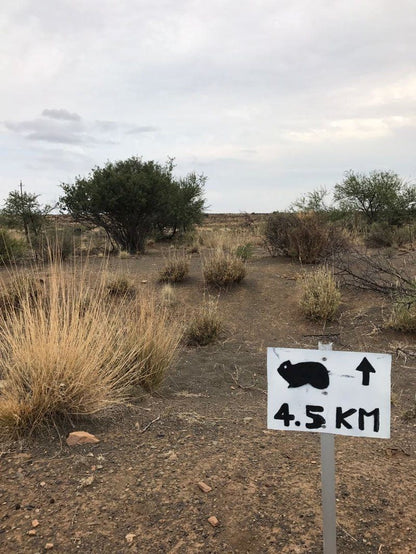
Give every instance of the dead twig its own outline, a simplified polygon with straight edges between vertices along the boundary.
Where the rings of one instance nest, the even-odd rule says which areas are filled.
[[[140,432],[142,434],[148,430],[152,424],[160,420],[161,416],[160,414],[159,416],[154,419],[147,424]]]
[[[337,526],[350,538],[355,542],[358,542],[358,540],[353,536],[344,528],[338,523],[337,522]]]

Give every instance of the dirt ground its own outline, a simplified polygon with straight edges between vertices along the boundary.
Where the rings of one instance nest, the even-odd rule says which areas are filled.
[[[220,342],[196,349],[184,346],[165,385],[156,396],[142,396],[130,409],[114,410],[104,419],[78,424],[76,429],[92,432],[101,440],[98,444],[69,447],[65,442],[66,434],[75,429],[67,428],[9,447],[0,457],[0,553],[40,553],[49,547],[53,552],[173,554],[210,553],[322,553],[322,533],[320,475],[320,441],[318,433],[268,431],[266,425],[266,347],[316,348],[319,340],[332,341],[334,350],[385,352],[393,354],[391,440],[336,436],[337,541],[339,554],[397,554],[416,552],[415,437],[416,419],[402,416],[415,406],[415,358],[405,354],[414,351],[414,338],[382,328],[388,305],[382,296],[350,290],[343,291],[343,302],[338,319],[323,330],[321,325],[305,320],[297,306],[299,265],[287,259],[272,258],[259,248],[249,262],[246,280],[220,295],[219,308],[227,328]],[[143,286],[154,283],[163,261],[159,251],[153,250],[141,257],[110,261],[113,267],[119,266]],[[188,312],[201,302],[204,293],[199,254],[192,254],[190,279],[176,287],[178,313]],[[197,485],[201,480],[213,489],[204,493]],[[211,515],[219,519],[216,528],[207,521]]]

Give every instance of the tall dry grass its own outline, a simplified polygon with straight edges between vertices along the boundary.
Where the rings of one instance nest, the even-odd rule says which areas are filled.
[[[32,432],[45,425],[80,416],[95,414],[112,405],[124,403],[131,393],[133,384],[139,384],[149,391],[160,385],[174,357],[181,336],[178,328],[169,322],[167,311],[158,307],[151,295],[133,300],[109,298],[106,286],[106,270],[89,272],[86,267],[64,266],[58,261],[49,266],[41,294],[32,295],[32,287],[22,287],[18,303],[7,304],[0,317],[0,377],[3,381],[0,393],[0,436],[14,437]],[[1,287],[7,290],[8,285],[3,283]]]
[[[321,267],[309,273],[304,273],[301,277],[301,291],[300,305],[305,315],[311,319],[321,320],[325,323],[334,318],[341,301],[341,295],[338,284],[335,279],[332,271],[327,267]]]

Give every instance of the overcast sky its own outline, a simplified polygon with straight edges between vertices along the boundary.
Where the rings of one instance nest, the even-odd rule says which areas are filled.
[[[416,176],[416,0],[36,0],[2,0],[0,10],[0,202],[23,181],[25,190],[41,194],[40,202],[55,202],[61,194],[60,184],[73,182],[77,175],[86,176],[94,166],[136,155],[164,163],[169,156],[176,158],[178,176],[193,170],[207,175],[206,198],[212,212],[267,212],[285,208],[303,193],[340,182],[346,170],[392,169],[413,183]]]

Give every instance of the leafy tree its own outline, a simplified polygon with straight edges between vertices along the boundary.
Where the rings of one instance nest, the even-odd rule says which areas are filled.
[[[39,195],[26,192],[16,190],[11,192],[5,202],[5,205],[1,213],[5,220],[6,224],[10,227],[24,229],[26,240],[30,245],[32,237],[38,237],[45,222],[46,216],[53,208],[47,205],[42,207],[38,200]]]
[[[343,182],[335,186],[334,200],[338,202],[341,209],[348,212],[355,211],[363,212],[369,223],[377,221],[385,221],[391,224],[402,223],[415,212],[411,204],[416,200],[416,188],[405,183],[396,173],[389,171],[373,171],[367,175],[350,171],[345,174]]]
[[[319,188],[315,189],[311,192],[306,193],[305,195],[301,197],[292,204],[290,208],[294,211],[309,212],[314,212],[319,213],[326,212],[330,210],[330,206],[326,202],[326,200],[328,193],[327,189],[324,186]]]
[[[146,240],[156,229],[173,234],[180,228],[185,230],[200,220],[204,206],[203,189],[205,178],[192,173],[183,179],[177,180],[173,177],[173,160],[168,160],[165,166],[153,161],[144,161],[138,157],[132,157],[123,161],[109,162],[103,167],[95,167],[87,178],[76,177],[75,184],[62,184],[64,194],[60,199],[61,208],[66,211],[77,221],[103,228],[111,239],[121,248],[133,253],[144,250]]]

